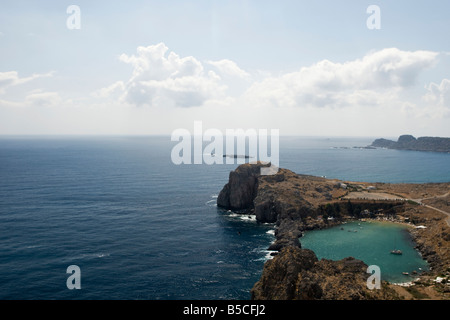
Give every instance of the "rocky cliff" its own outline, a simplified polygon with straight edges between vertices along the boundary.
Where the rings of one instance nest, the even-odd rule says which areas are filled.
[[[367,288],[367,280],[369,276],[367,272],[367,264],[351,257],[336,261],[323,259],[319,261],[313,251],[294,247],[286,247],[272,260],[266,262],[261,278],[251,290],[252,299],[259,300],[350,300],[383,299],[397,299],[395,291],[389,288],[384,284],[380,290],[371,290]]]
[[[287,246],[301,247],[299,239],[304,231],[308,230],[325,228],[337,224],[344,214],[352,216],[365,209],[371,209],[374,203],[363,203],[353,206],[349,206],[347,201],[339,199],[349,191],[342,188],[340,181],[317,177],[297,174],[289,170],[280,168],[277,174],[265,176],[259,174],[262,164],[243,164],[229,174],[229,181],[220,192],[217,202],[218,206],[227,209],[256,215],[256,220],[263,223],[267,222],[276,224],[275,235],[276,240],[268,249],[278,251]],[[387,210],[397,204],[384,203],[383,208]]]
[[[303,176],[286,169],[279,169],[278,173],[274,175],[263,176],[259,174],[262,164],[257,164],[243,164],[230,173],[229,181],[219,194],[217,202],[218,206],[227,209],[255,214],[257,221],[262,222],[276,223],[277,227],[275,231],[276,240],[270,249],[279,250],[286,246],[301,246],[298,240],[303,230],[317,228],[326,222],[310,220],[316,216],[319,209],[319,202],[335,200],[344,194],[343,190],[338,187],[330,180],[309,176]]]
[[[376,147],[394,149],[405,150],[424,151],[443,152],[450,153],[450,138],[432,137],[424,137],[416,138],[411,135],[401,135],[396,142],[391,140],[383,139],[376,139],[371,145],[372,147]]]
[[[353,183],[298,174],[286,169],[279,169],[277,174],[266,176],[260,176],[261,163],[257,164],[243,164],[230,173],[228,182],[223,188],[218,197],[217,203],[219,207],[248,214],[255,214],[257,221],[275,223],[275,241],[268,249],[278,251],[274,258],[266,262],[261,278],[252,290],[252,298],[257,299],[392,299],[396,297],[389,286],[383,283],[382,290],[368,290],[366,284],[368,276],[367,267],[364,263],[350,257],[339,261],[319,260],[312,251],[301,248],[300,240],[303,231],[330,227],[349,217],[357,217],[365,211],[373,212],[380,211],[383,216],[395,217],[399,214],[413,222],[426,225],[427,229],[418,229],[413,234],[420,250],[437,272],[450,271],[448,256],[449,229],[443,215],[425,206],[421,206],[414,202],[391,200],[376,201],[363,199],[342,200],[349,193],[372,195],[374,187],[379,192],[388,192],[397,196],[401,194],[407,199],[429,198],[434,195],[447,193],[450,183],[413,185],[403,184],[385,184],[377,183],[375,187],[364,182]],[[442,196],[434,199],[446,200]]]
[[[258,186],[258,178],[260,175],[260,168],[263,166],[269,166],[259,163],[251,165],[249,164],[239,166],[235,171],[231,171],[229,175],[229,180],[228,182],[221,191],[218,196],[217,202],[218,206],[228,209],[240,211],[253,208],[253,202],[257,194]]]

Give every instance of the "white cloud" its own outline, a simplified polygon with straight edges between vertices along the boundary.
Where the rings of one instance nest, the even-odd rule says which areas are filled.
[[[169,49],[162,43],[145,47],[138,47],[137,51],[137,55],[131,55],[121,54],[120,60],[132,66],[133,70],[132,76],[128,81],[124,83],[122,99],[131,104],[138,105],[187,107],[200,106],[204,104],[209,100],[223,98],[227,87],[220,82],[220,77],[211,70],[207,72],[200,61],[191,56],[182,58],[174,52],[167,53]]]
[[[19,102],[12,101],[0,99],[0,107],[13,108],[18,108],[23,106],[23,103]]]
[[[125,89],[125,85],[123,81],[118,81],[107,87],[103,88],[102,88],[92,93],[92,96],[98,98],[119,98],[119,96],[123,93]]]
[[[20,78],[17,71],[10,71],[8,72],[0,72],[0,94],[5,92],[6,88],[11,86],[20,85],[38,78],[46,77],[50,77],[53,75],[53,71],[45,74],[34,74],[28,77],[22,78]]]
[[[444,107],[449,108],[450,108],[450,80],[446,79],[443,79],[440,84],[432,83],[429,84],[426,88],[428,92],[424,95],[425,100],[434,103],[436,103]]]
[[[207,61],[208,64],[213,66],[216,67],[219,72],[229,76],[247,79],[250,77],[250,74],[240,68],[239,67],[235,62],[227,59],[221,59],[223,60],[215,61]]]
[[[45,107],[55,107],[60,106],[63,104],[63,100],[57,92],[48,92],[40,90],[35,90],[29,94],[25,97],[25,103],[28,105],[38,106]]]
[[[423,98],[425,103],[425,107],[429,112],[434,114],[439,117],[445,116],[446,117],[450,116],[450,79],[443,79],[440,84],[432,83],[425,87],[427,91]]]
[[[364,58],[342,63],[336,63],[326,60],[321,61],[311,66],[302,68],[297,72],[288,73],[279,77],[270,77],[254,84],[249,88],[245,95],[246,100],[255,105],[267,105],[289,107],[343,107],[351,105],[379,105],[387,101],[387,97],[395,98],[398,92],[415,84],[418,76],[423,70],[433,66],[438,53],[427,51],[418,51],[412,52],[404,51],[394,48],[389,48],[367,54]]]
[[[8,98],[4,99],[0,99],[0,106],[10,108],[17,108],[29,106],[55,106],[61,104],[62,100],[57,92],[45,92],[39,88],[28,93],[19,94],[21,100]],[[43,74],[33,74],[30,76],[21,78],[17,71],[9,71],[7,72],[0,72],[0,94],[4,95],[8,88],[21,85],[40,78],[52,77],[55,72],[50,72]],[[23,87],[19,91],[23,91]]]

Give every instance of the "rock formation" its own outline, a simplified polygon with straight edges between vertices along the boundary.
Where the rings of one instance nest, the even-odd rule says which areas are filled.
[[[339,199],[348,192],[340,186],[339,181],[317,177],[297,174],[289,170],[280,168],[276,175],[260,176],[260,169],[263,164],[243,164],[230,173],[228,182],[219,194],[217,202],[218,206],[227,209],[256,215],[256,221],[264,223],[276,223],[275,235],[276,239],[269,249],[278,251],[287,246],[293,246],[300,247],[299,239],[304,231],[328,227],[337,223],[343,214],[353,215],[347,207],[347,202]],[[366,203],[367,208],[374,204]],[[318,216],[327,217],[319,220]],[[359,205],[358,209],[365,209]]]
[[[382,290],[367,290],[367,266],[363,262],[350,257],[339,261],[319,260],[311,250],[302,249],[300,241],[303,231],[329,227],[337,224],[347,217],[356,217],[365,212],[381,212],[385,216],[395,216],[399,213],[412,221],[427,225],[426,229],[416,230],[413,234],[419,248],[436,272],[450,271],[448,264],[448,244],[450,237],[447,225],[442,214],[437,216],[433,210],[413,202],[392,200],[386,201],[360,200],[342,200],[350,192],[356,192],[363,188],[369,192],[370,184],[358,183],[351,183],[311,176],[298,174],[286,169],[279,169],[275,175],[260,176],[261,163],[241,165],[229,174],[229,180],[220,193],[217,202],[219,207],[247,214],[255,214],[258,222],[269,222],[275,224],[275,240],[268,250],[279,251],[272,260],[267,261],[261,277],[252,290],[252,299],[390,299],[397,298],[391,287],[383,282]],[[428,197],[432,194],[448,192],[449,183],[412,185],[402,184],[385,184],[377,183],[375,190],[386,190],[395,194],[405,194],[405,198]],[[410,138],[401,138],[403,142],[414,141]],[[442,196],[435,201],[447,199]]]
[[[224,187],[219,194],[217,201],[218,206],[233,210],[245,210],[253,207],[253,202],[256,196],[258,187],[258,178],[260,175],[260,168],[265,165],[258,163],[259,164],[247,165],[240,165],[235,171],[231,171],[229,177],[229,182]]]
[[[375,299],[394,299],[398,297],[393,290],[383,285],[382,290],[371,290],[367,288],[367,266],[364,262],[350,257],[337,261],[323,259],[319,261],[312,250],[293,247],[286,247],[272,260],[267,261],[260,279],[251,290],[252,299],[259,300],[352,300]]]
[[[383,148],[405,150],[424,151],[445,152],[450,153],[450,138],[432,137],[424,137],[416,138],[411,135],[403,135],[399,137],[397,142],[391,140],[383,139],[377,139],[370,145],[373,147],[378,147]]]

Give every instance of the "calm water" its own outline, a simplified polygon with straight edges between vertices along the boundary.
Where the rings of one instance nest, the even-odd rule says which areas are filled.
[[[301,239],[302,247],[310,249],[315,252],[319,259],[324,258],[335,260],[339,260],[344,258],[350,256],[363,260],[367,265],[376,265],[380,267],[381,274],[381,278],[394,283],[410,281],[412,278],[401,273],[408,272],[414,279],[413,271],[428,270],[427,263],[422,259],[420,255],[414,248],[409,234],[404,226],[397,224],[385,222],[372,222],[353,222],[323,230],[317,230],[306,232]],[[394,249],[398,249],[402,251],[402,255],[394,255],[389,252]]]
[[[169,137],[134,137],[52,138],[2,137],[0,141],[0,299],[248,299],[250,289],[259,278],[267,253],[266,249],[273,239],[273,226],[257,224],[254,220],[219,210],[215,205],[217,195],[228,179],[228,173],[238,165],[172,165],[170,153],[174,144]],[[331,148],[339,147],[366,146],[373,139],[343,139],[282,138],[280,145],[280,165],[300,173],[355,180],[394,182],[427,182],[450,181],[449,163],[450,155],[445,154],[382,150]],[[81,268],[81,290],[68,290],[66,268],[73,263]]]

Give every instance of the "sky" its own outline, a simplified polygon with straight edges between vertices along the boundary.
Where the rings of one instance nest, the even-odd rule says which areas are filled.
[[[131,1],[47,1],[4,0],[0,5],[0,135],[169,135],[178,128],[193,130],[194,121],[201,121],[204,129],[279,129],[280,135],[325,136],[396,137],[403,134],[419,136],[450,136],[450,21],[450,2],[446,0],[424,1],[366,1],[362,0],[272,1],[261,0]],[[374,4],[380,11],[368,10]],[[68,10],[75,4],[79,10]]]

